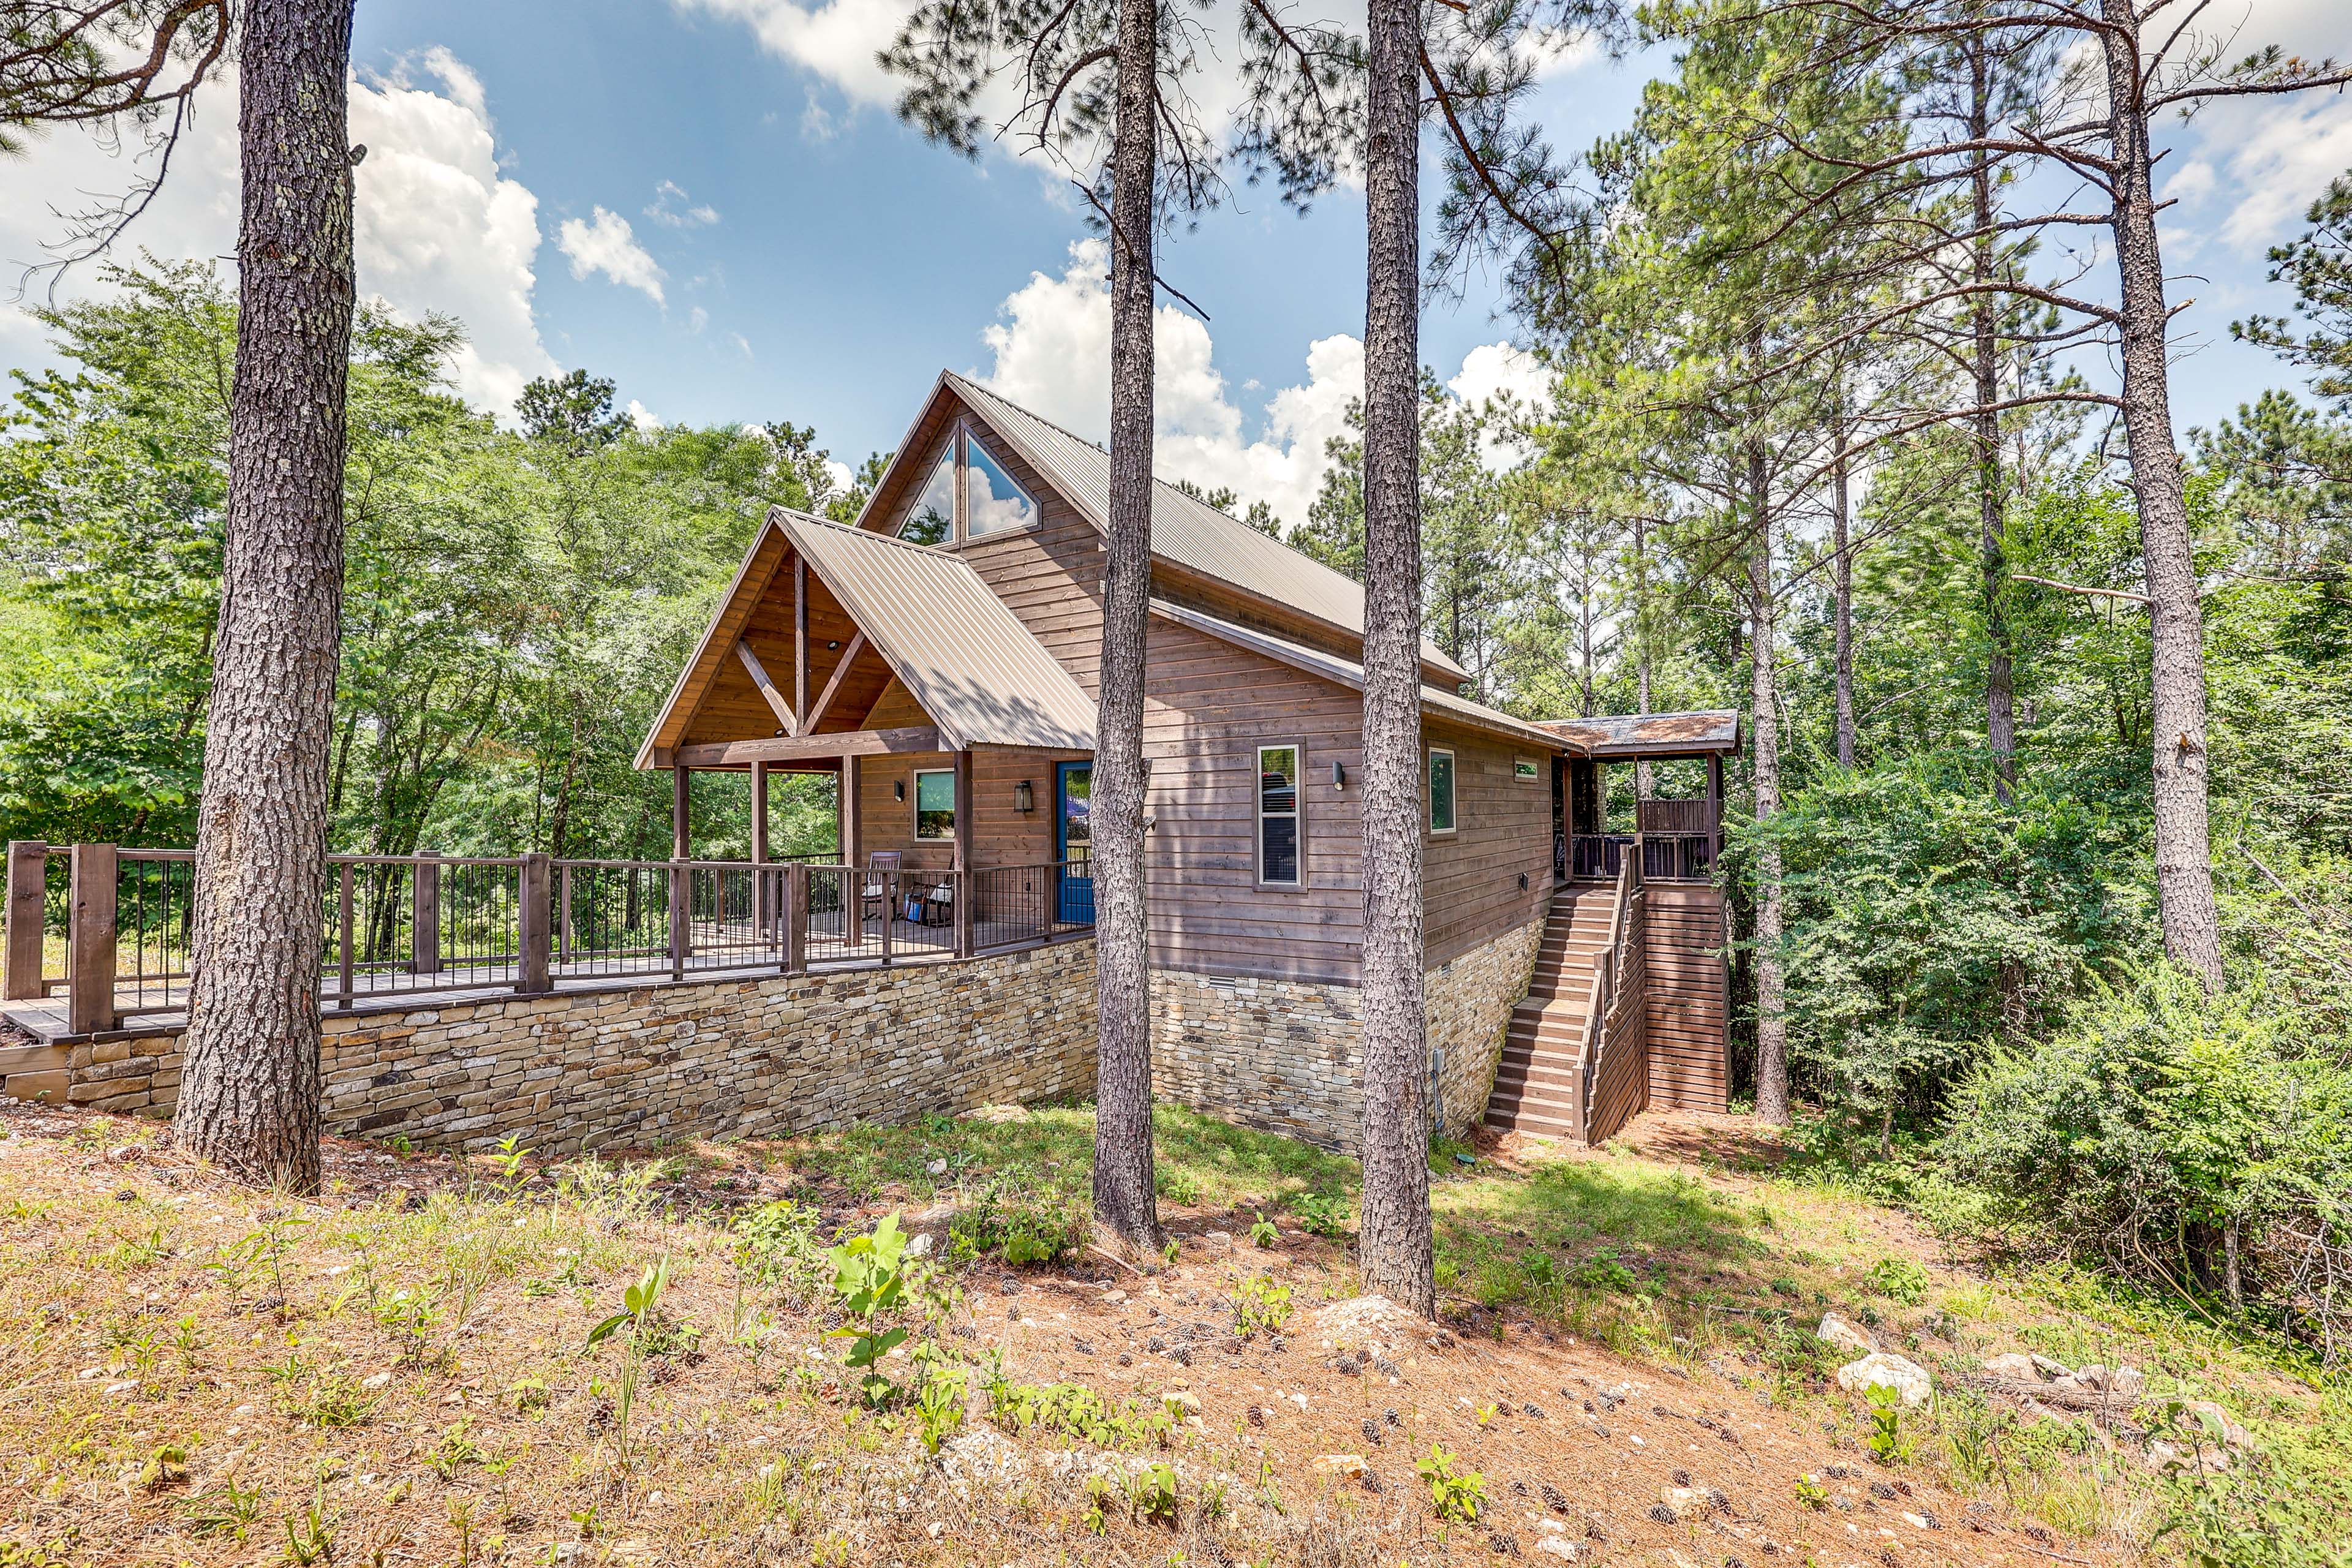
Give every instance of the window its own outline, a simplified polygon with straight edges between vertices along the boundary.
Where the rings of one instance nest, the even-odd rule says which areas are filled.
[[[1428,754],[1427,773],[1430,831],[1435,835],[1452,834],[1456,828],[1455,773],[1455,754],[1449,749],[1432,748]]]
[[[926,841],[951,841],[955,836],[956,802],[954,772],[949,770],[919,771],[915,773],[915,838]]]
[[[912,542],[929,545],[941,545],[950,542],[954,536],[954,514],[955,447],[952,439],[911,509],[898,536]]]
[[[1514,776],[1517,783],[1540,783],[1539,765],[1537,761],[1525,757],[1516,757],[1514,763]]]
[[[973,538],[1028,526],[1038,521],[1038,506],[988,452],[977,437],[966,434],[966,500],[967,507],[966,537]]]
[[[1302,887],[1299,786],[1301,752],[1296,745],[1263,746],[1256,749],[1258,857],[1258,879],[1261,884],[1280,887]]]

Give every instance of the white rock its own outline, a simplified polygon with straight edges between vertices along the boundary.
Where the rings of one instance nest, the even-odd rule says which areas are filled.
[[[2034,1352],[2030,1359],[2036,1370],[2045,1377],[2054,1380],[2072,1378],[2074,1370],[2052,1358]]]
[[[928,1174],[935,1177],[945,1173],[949,1165],[945,1159],[935,1159],[927,1163],[925,1169]]]
[[[1824,1313],[1817,1331],[1818,1338],[1860,1355],[1867,1356],[1876,1350],[1874,1340],[1864,1330],[1834,1311]]]
[[[1895,1390],[1903,1405],[1910,1408],[1927,1404],[1933,1394],[1932,1377],[1925,1369],[1904,1357],[1888,1352],[1874,1352],[1839,1368],[1835,1375],[1839,1386],[1850,1393],[1865,1394],[1871,1386],[1889,1386]]]
[[[2146,1392],[2146,1377],[2138,1368],[2130,1366],[2120,1366],[2111,1375],[2108,1391],[2120,1398],[2137,1399]]]
[[[1361,1477],[1367,1469],[1366,1462],[1360,1455],[1347,1453],[1319,1456],[1313,1463],[1317,1473],[1336,1475],[1343,1479],[1355,1479]]]
[[[2250,1449],[2254,1446],[2251,1435],[2224,1407],[2210,1400],[2198,1400],[2186,1403],[2185,1409],[2190,1417],[2198,1420],[2200,1429],[2210,1433],[2216,1423],[2220,1426],[2221,1441],[2231,1449]],[[2211,1421],[2204,1420],[2210,1415]]]
[[[1534,1550],[1538,1553],[1567,1561],[1574,1561],[1580,1554],[1579,1543],[1556,1535],[1544,1535],[1535,1542]]]
[[[933,1252],[934,1239],[929,1234],[918,1234],[905,1247],[904,1256],[916,1258],[927,1258]]]
[[[1983,1363],[1983,1371],[1994,1375],[2026,1382],[2040,1382],[2040,1374],[2032,1357],[2021,1352],[2009,1352],[1989,1358]]]

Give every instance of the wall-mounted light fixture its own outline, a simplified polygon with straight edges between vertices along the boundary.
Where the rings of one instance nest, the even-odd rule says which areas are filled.
[[[1347,782],[1346,774],[1342,764],[1335,761],[1331,765],[1331,785],[1336,790],[1344,791]]]
[[[1031,781],[1024,779],[1017,782],[1015,804],[1017,812],[1026,815],[1033,812],[1034,808],[1034,790]]]
[[[836,640],[828,640],[826,647],[829,651],[837,650],[841,644]]]
[[[895,780],[893,785],[895,801],[903,802],[906,797],[906,786],[904,779]]]

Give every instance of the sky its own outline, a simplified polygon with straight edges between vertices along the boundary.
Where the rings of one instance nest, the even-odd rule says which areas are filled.
[[[787,421],[816,426],[819,441],[848,464],[896,445],[939,370],[963,371],[1091,438],[1107,428],[1108,313],[1103,258],[1065,173],[1002,145],[970,163],[924,141],[894,115],[895,86],[873,60],[908,6],[897,0],[358,0],[352,136],[370,151],[357,172],[359,285],[407,315],[454,314],[471,333],[455,381],[469,402],[504,416],[529,377],[580,367],[609,379],[641,422]],[[1230,204],[1164,246],[1159,269],[1209,317],[1161,308],[1158,392],[1160,471],[1268,500],[1286,521],[1302,521],[1361,374],[1363,205],[1354,191],[1333,192],[1302,217],[1263,191],[1238,187]],[[2352,163],[2352,97],[2310,95],[2222,106],[2166,133],[2164,236],[2177,318],[2176,423],[2208,426],[2291,374],[2269,355],[2230,342],[2231,319],[2286,309],[2288,291],[2265,280],[2264,249],[2299,232],[2304,207]],[[7,297],[22,265],[41,260],[69,212],[130,183],[125,163],[80,132],[59,132],[0,168],[0,366],[48,364],[44,331]],[[236,165],[233,82],[208,91],[163,189],[126,240],[158,256],[229,258],[235,246]],[[1423,313],[1423,358],[1465,396],[1538,386],[1492,277],[1475,273]],[[1543,71],[1538,110],[1556,145],[1579,150],[1624,124],[1658,61],[1564,47]],[[2340,0],[2237,0],[2242,47],[2275,42],[2305,55],[2352,53],[2352,25]],[[105,288],[99,268],[83,265],[57,285],[60,299]],[[1201,90],[1210,112],[1230,100],[1230,73],[1213,64]]]

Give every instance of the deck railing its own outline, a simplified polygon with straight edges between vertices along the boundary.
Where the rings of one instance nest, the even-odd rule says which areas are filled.
[[[1083,864],[1062,862],[967,871],[853,868],[795,858],[761,866],[748,862],[562,859],[529,853],[519,857],[329,856],[321,916],[321,1005],[341,1010],[380,998],[499,989],[542,994],[568,982],[756,970],[792,973],[963,956],[1079,934],[1093,927],[1092,889]],[[66,995],[68,1029],[81,1034],[187,1006],[192,967],[194,852],[19,842],[9,845],[5,964],[0,989],[10,1001]]]

